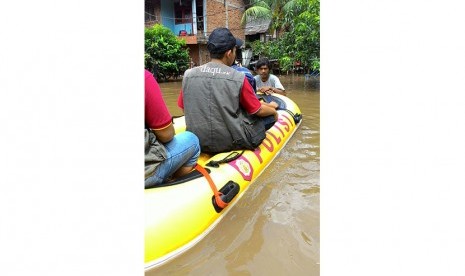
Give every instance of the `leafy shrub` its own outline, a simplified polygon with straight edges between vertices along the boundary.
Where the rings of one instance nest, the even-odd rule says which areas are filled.
[[[159,24],[157,24],[149,28],[145,28],[145,53],[144,57],[145,63],[145,68],[147,69],[156,75],[158,79],[165,80],[176,77],[184,73],[184,71],[188,69],[189,65],[189,56],[185,41],[177,38],[170,29]]]

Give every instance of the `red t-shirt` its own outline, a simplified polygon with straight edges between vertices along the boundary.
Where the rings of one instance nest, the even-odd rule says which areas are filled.
[[[242,88],[240,93],[240,97],[239,101],[241,106],[250,114],[254,114],[259,111],[261,107],[261,103],[260,102],[257,98],[255,93],[252,87],[245,77],[244,76],[244,80]],[[178,106],[182,109],[184,109],[183,98],[183,92],[181,88],[180,94],[178,98]]]
[[[145,70],[145,126],[156,130],[165,128],[171,124],[172,117],[162,97],[161,91],[159,86],[157,82],[151,73],[147,70]]]

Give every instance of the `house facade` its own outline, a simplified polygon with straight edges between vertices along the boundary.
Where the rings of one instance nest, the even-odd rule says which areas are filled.
[[[234,36],[245,41],[245,32],[240,23],[243,12],[245,8],[244,0],[145,0],[145,26],[148,27],[158,23],[172,30],[180,39],[184,39],[189,49],[191,60],[191,64],[196,66],[204,64],[210,61],[209,53],[206,47],[208,36],[215,28],[222,27],[226,27],[231,30]]]

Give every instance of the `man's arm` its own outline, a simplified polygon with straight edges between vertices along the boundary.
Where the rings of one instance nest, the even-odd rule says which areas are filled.
[[[259,91],[266,94],[278,93],[279,94],[286,95],[286,94],[285,90],[282,89],[269,86],[264,86],[257,90]]]
[[[282,89],[278,88],[272,88],[272,90],[275,94],[276,93],[283,95],[286,95],[286,91]]]
[[[285,89],[281,83],[278,77],[274,75],[269,76],[273,79],[272,83],[274,87],[273,90],[274,93],[277,93],[282,95],[286,95],[286,93]]]
[[[183,92],[181,88],[180,95],[179,94],[177,102],[179,109],[180,107],[183,111],[184,109],[183,96]]]
[[[170,142],[173,138],[175,134],[175,130],[173,125],[171,122],[168,126],[162,129],[152,129],[157,138],[157,140],[164,144]]]
[[[152,74],[146,70],[145,75],[145,125],[153,131],[156,136],[158,141],[162,143],[166,143],[172,140],[175,134],[174,127],[172,123],[172,118],[162,96],[160,88],[157,82],[154,78]]]
[[[278,120],[278,114],[276,110],[272,107],[264,104],[262,104],[260,108],[260,109],[254,114],[260,117],[264,117],[272,115],[274,116],[276,121]]]

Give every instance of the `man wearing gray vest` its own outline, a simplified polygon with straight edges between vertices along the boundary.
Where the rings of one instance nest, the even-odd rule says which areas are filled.
[[[184,110],[187,130],[193,132],[199,139],[202,152],[215,153],[241,149],[255,149],[264,140],[266,130],[263,118],[273,117],[276,122],[278,115],[274,108],[264,105],[257,99],[253,89],[243,73],[237,71],[230,67],[236,59],[236,47],[240,47],[242,42],[234,37],[227,28],[217,28],[210,34],[207,45],[212,61],[201,66],[190,69],[185,72],[182,83],[182,89],[178,101],[178,106]],[[274,122],[266,126],[271,127]]]

